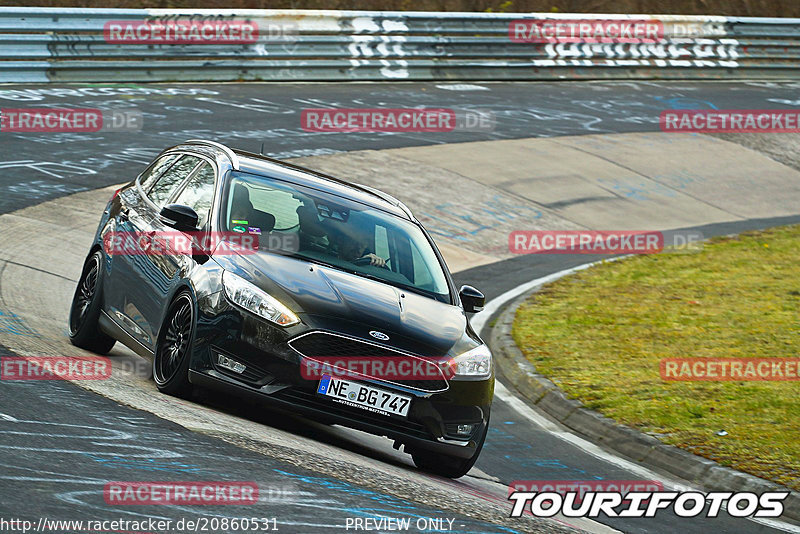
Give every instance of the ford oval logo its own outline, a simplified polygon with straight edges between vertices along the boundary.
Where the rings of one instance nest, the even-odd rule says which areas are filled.
[[[385,341],[389,339],[389,336],[381,332],[377,331],[370,331],[369,334],[373,337],[380,340]]]

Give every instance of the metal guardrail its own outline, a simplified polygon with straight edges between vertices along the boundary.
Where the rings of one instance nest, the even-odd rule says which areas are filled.
[[[0,82],[65,82],[281,80],[322,81],[363,80],[462,80],[635,79],[796,78],[800,72],[800,19],[640,15],[528,14],[266,10],[205,10],[30,8],[0,7]],[[288,28],[292,35],[278,38],[264,30],[254,42],[217,44],[201,43],[161,44],[130,42],[114,44],[103,31],[109,21],[142,21],[163,18],[222,17],[252,23],[263,29]],[[564,42],[513,42],[509,26],[520,19],[535,24],[593,20],[597,23],[655,21],[663,30],[655,42]]]

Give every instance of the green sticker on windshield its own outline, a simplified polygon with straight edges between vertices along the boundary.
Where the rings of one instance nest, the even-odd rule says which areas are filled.
[[[231,229],[235,232],[242,233],[246,232],[246,228],[241,226],[235,226]]]
[[[233,220],[233,219],[231,220],[232,224],[241,225],[247,225],[250,223],[246,220]]]

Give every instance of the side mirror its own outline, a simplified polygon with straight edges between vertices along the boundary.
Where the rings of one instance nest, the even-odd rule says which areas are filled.
[[[459,296],[466,313],[476,313],[483,310],[485,303],[485,295],[474,287],[467,285],[462,285],[459,291]]]
[[[197,213],[191,207],[178,204],[170,204],[163,207],[160,212],[160,218],[165,224],[180,231],[196,231],[199,218]]]

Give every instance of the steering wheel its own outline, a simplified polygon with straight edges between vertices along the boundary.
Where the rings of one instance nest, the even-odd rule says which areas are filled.
[[[362,257],[353,261],[352,263],[359,266],[371,265],[371,258],[367,257]],[[384,268],[388,270],[389,268],[388,263],[391,258],[388,258],[382,266],[375,266]]]

